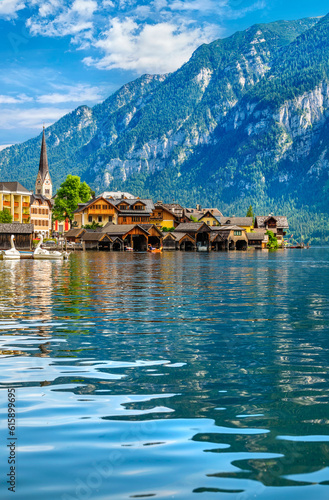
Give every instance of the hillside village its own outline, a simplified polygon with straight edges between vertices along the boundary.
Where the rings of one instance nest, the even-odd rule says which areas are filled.
[[[246,250],[250,247],[255,248],[266,248],[269,244],[269,237],[275,237],[279,247],[284,247],[284,237],[289,226],[286,216],[269,215],[238,217],[233,216],[229,217],[223,215],[217,207],[202,208],[199,204],[194,208],[183,207],[178,203],[166,203],[143,198],[124,192],[106,191],[84,203],[77,204],[72,223],[67,219],[63,221],[57,220],[53,212],[55,198],[48,163],[45,135],[43,130],[39,168],[35,184],[35,193],[29,191],[17,181],[0,182],[0,212],[8,214],[10,222],[0,224],[0,248],[8,248],[10,244],[10,235],[15,234],[17,248],[32,248],[33,239],[41,235],[45,238],[62,237],[71,248],[78,248],[117,251],[131,250],[135,251],[160,250],[210,251],[231,250]]]

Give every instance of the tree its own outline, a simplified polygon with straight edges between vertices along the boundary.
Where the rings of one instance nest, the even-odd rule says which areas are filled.
[[[96,230],[96,229],[104,227],[102,225],[94,221],[90,224],[89,224],[82,226],[86,229]]]
[[[278,248],[278,241],[273,232],[269,230],[265,232],[268,236],[268,240],[267,247],[269,249],[273,249],[273,250]]]
[[[74,218],[74,212],[77,208],[79,203],[85,203],[91,199],[91,188],[84,182],[81,183],[80,177],[71,175],[68,175],[65,181],[61,185],[56,195],[53,213],[54,220],[62,221],[68,218],[71,224]]]
[[[4,210],[0,211],[0,223],[11,223],[12,221],[12,216],[10,212],[6,207]]]
[[[246,216],[247,217],[252,217],[254,220],[254,214],[252,205],[250,205],[247,211]]]

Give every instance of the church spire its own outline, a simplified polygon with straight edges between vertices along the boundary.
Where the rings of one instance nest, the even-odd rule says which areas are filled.
[[[44,181],[47,173],[47,171],[49,175],[49,173],[46,144],[45,137],[45,129],[43,125],[43,130],[42,141],[40,158],[39,167],[39,173],[40,171],[42,181]]]
[[[46,143],[45,136],[45,127],[43,127],[42,141],[39,168],[36,181],[35,190],[36,194],[41,195],[45,197],[50,199],[52,196],[52,184],[49,171],[47,153]]]

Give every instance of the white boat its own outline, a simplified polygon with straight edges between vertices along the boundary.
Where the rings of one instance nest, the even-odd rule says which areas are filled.
[[[52,250],[48,250],[41,248],[41,246],[43,242],[43,237],[41,234],[40,239],[40,240],[36,248],[33,253],[33,259],[54,260],[52,259],[59,260],[67,259],[69,254],[67,252],[63,252]]]
[[[11,235],[11,248],[7,250],[4,250],[0,251],[0,258],[4,260],[16,260],[20,259],[20,252],[15,248],[14,241],[14,235]]]

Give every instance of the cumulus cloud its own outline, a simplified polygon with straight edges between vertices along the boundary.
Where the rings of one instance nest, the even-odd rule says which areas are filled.
[[[147,72],[152,73],[156,72],[165,73],[176,69],[190,58],[193,51],[201,44],[213,39],[215,29],[211,26],[198,28],[183,24],[179,25],[168,22],[153,24],[145,24],[141,26],[128,17],[122,21],[118,18],[114,18],[111,22],[109,29],[105,32],[102,38],[92,45],[103,52],[103,57],[99,58],[85,57],[84,62],[88,65],[93,65],[100,69],[111,69],[118,68],[128,70],[134,70],[140,73]]]
[[[27,20],[26,24],[32,35],[40,35],[54,37],[71,35],[75,36],[82,32],[91,34],[93,30],[93,16],[98,7],[96,0],[74,0],[73,4],[66,5],[55,0],[49,0],[40,4],[38,10],[38,14],[31,17]]]
[[[11,19],[16,18],[17,16],[17,12],[25,8],[25,4],[23,1],[19,0],[1,0],[0,3],[0,18]]]

